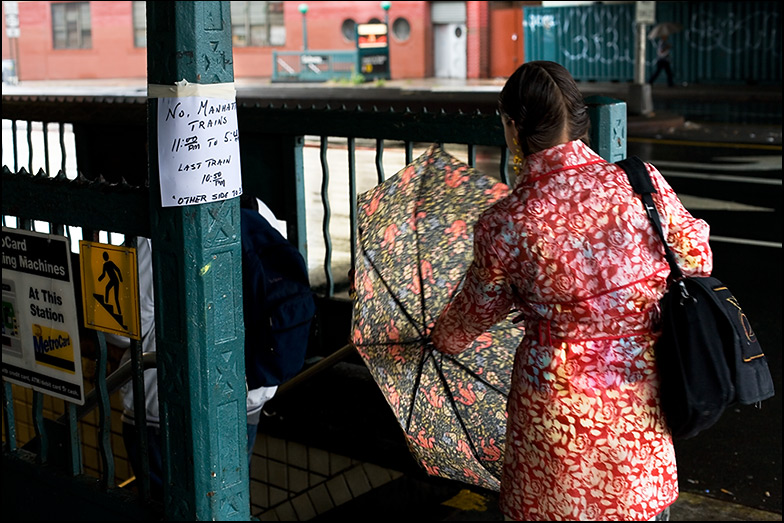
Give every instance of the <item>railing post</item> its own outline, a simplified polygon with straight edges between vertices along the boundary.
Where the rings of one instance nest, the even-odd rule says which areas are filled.
[[[246,419],[239,198],[187,206],[167,207],[161,206],[157,137],[157,99],[150,97],[148,104],[149,165],[158,363],[158,375],[163,441],[165,518],[183,520],[250,520]],[[201,86],[234,83],[229,1],[147,1],[148,55],[148,84],[171,86],[183,80]]]
[[[308,257],[307,234],[307,219],[305,205],[304,162],[303,158],[304,136],[264,133],[248,129],[241,120],[240,124],[242,140],[245,145],[241,150],[243,181],[243,189],[246,194],[250,194],[262,200],[278,219],[286,222],[287,238],[300,252],[307,261]]]
[[[591,124],[590,145],[593,150],[608,162],[616,162],[626,158],[627,140],[627,110],[626,103],[620,100],[602,96],[590,96],[585,99],[589,112]]]

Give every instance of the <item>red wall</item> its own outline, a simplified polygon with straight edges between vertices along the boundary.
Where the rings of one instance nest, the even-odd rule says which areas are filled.
[[[489,69],[488,67],[489,47],[488,41],[489,35],[489,3],[485,1],[467,1],[466,5],[467,55],[467,78],[487,78]]]
[[[350,50],[355,48],[355,42],[344,39],[341,29],[343,21],[350,17],[357,23],[367,23],[372,17],[384,22],[384,12],[379,1],[307,1],[308,9],[306,16],[308,48],[312,50]],[[406,18],[411,26],[411,33],[408,41],[402,42],[391,36],[390,41],[391,78],[421,78],[427,76],[426,55],[432,54],[427,46],[430,16],[428,2],[414,1],[396,1],[391,3],[389,14],[390,27],[398,16]],[[299,51],[303,49],[303,22],[298,7],[301,2],[287,1],[284,5],[284,17],[286,29],[286,46],[277,48],[254,48],[233,47],[235,78],[262,77],[269,78],[272,73],[272,50]]]
[[[9,59],[11,54],[10,49],[9,39],[7,38],[5,24],[5,10],[3,2],[2,15],[2,21],[0,21],[2,28],[2,59]]]
[[[41,1],[24,1],[19,3],[20,32],[19,45],[20,54],[18,68],[20,80],[107,78],[146,77],[146,48],[134,48],[130,1],[90,2],[92,35],[92,49],[53,49],[51,22],[51,2]]]
[[[44,80],[100,78],[146,78],[146,48],[134,48],[130,1],[91,1],[92,48],[81,50],[54,50],[52,46],[51,7],[49,1],[20,1],[19,5],[20,25],[19,52],[19,80]],[[406,42],[390,36],[390,65],[392,79],[431,77],[434,69],[430,1],[392,1],[389,13],[390,27],[399,16],[407,19],[412,30]],[[341,27],[344,20],[351,17],[356,23],[366,23],[373,17],[383,22],[385,14],[380,1],[309,1],[307,16],[308,49],[336,50],[353,49],[355,44],[342,36]],[[467,28],[468,36],[467,77],[483,78],[491,75],[490,66],[492,57],[489,2],[470,0],[467,4]],[[234,78],[272,77],[272,48],[254,47],[250,48],[234,47]],[[288,1],[283,4],[286,29],[286,45],[277,50],[302,50],[302,16],[298,10],[299,1]],[[7,39],[3,37],[3,57],[7,57]]]

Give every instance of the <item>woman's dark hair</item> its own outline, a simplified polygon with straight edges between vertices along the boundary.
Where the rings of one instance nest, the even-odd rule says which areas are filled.
[[[570,140],[587,139],[590,123],[588,112],[583,97],[570,73],[562,65],[549,61],[532,61],[522,65],[509,77],[499,96],[499,112],[514,121],[523,154],[528,155],[558,144],[562,130],[565,126]]]

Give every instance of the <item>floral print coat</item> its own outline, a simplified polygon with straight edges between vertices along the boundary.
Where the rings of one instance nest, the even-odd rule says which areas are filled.
[[[652,347],[657,337],[658,301],[665,290],[669,268],[658,239],[622,169],[602,159],[580,141],[572,141],[531,155],[511,194],[485,212],[475,226],[474,257],[461,291],[439,317],[431,337],[437,349],[452,354],[466,349],[474,338],[518,308],[527,332],[516,353],[508,411],[507,439],[500,502],[504,514],[517,520],[649,520],[676,500],[678,493],[674,448],[658,403],[658,382]],[[713,267],[708,224],[691,216],[655,167],[646,164],[656,189],[654,199],[668,242],[685,274],[709,275]]]

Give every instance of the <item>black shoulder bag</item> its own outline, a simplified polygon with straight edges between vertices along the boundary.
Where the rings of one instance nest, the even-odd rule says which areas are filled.
[[[636,156],[616,163],[625,170],[633,190],[640,195],[647,215],[661,241],[671,270],[667,291],[660,301],[662,332],[654,347],[656,362],[660,380],[660,400],[665,418],[674,437],[685,439],[696,435],[716,422],[727,407],[733,404],[756,404],[774,395],[773,383],[766,358],[747,318],[740,305],[729,289],[714,277],[685,277],[666,241],[651,194],[656,192],[644,163]]]

